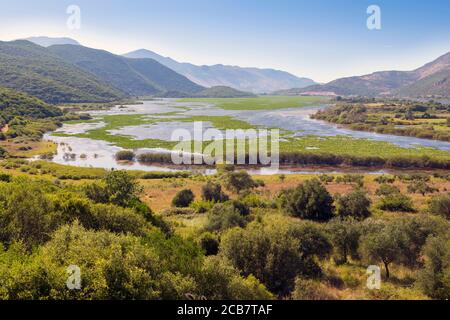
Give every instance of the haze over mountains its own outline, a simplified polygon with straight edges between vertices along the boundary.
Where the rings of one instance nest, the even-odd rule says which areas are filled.
[[[375,96],[386,95],[396,97],[414,98],[423,97],[450,97],[450,52],[433,61],[413,71],[384,71],[362,76],[349,77],[335,80],[323,85],[315,84],[312,80],[298,78],[286,72],[268,69],[246,68],[219,65],[213,66],[197,66],[187,63],[180,63],[170,58],[166,58],[147,50],[140,50],[121,56],[106,51],[84,47],[74,40],[67,38],[34,37],[29,39],[38,44],[23,40],[0,42],[0,86],[27,93],[50,103],[114,101],[139,96],[178,97],[243,97],[252,96],[251,92],[272,92],[269,88],[284,88],[273,93],[282,95],[321,94]]]
[[[192,81],[205,87],[222,86],[227,86],[238,90],[247,91],[255,93],[269,93],[274,91],[296,87],[301,88],[315,84],[313,80],[306,78],[299,78],[287,72],[271,69],[245,68],[234,66],[219,65],[207,66],[199,66],[188,63],[181,63],[168,57],[164,57],[154,52],[145,49],[142,49],[123,55],[129,58],[150,58],[155,60],[177,72],[185,76]]]
[[[333,93],[337,95],[359,95],[368,96],[385,95],[401,97],[408,97],[412,98],[433,96],[446,97],[450,97],[450,52],[435,60],[413,71],[388,71],[376,72],[368,75],[343,78],[335,80],[323,85],[316,85],[303,88],[296,88],[288,90],[278,91],[277,94],[286,94],[291,95],[311,93]]]
[[[48,37],[42,36],[38,36],[40,37],[31,37],[20,40],[26,40],[32,42],[36,44],[44,47],[48,47],[54,45],[60,45],[67,44],[76,45],[80,45],[80,43],[73,39],[65,37],[55,38]]]

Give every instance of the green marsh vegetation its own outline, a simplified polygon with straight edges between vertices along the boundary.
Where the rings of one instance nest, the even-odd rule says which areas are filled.
[[[329,102],[329,98],[325,97],[307,96],[260,96],[253,98],[188,98],[177,100],[181,102],[199,102],[212,104],[222,109],[229,110],[271,110],[291,108],[298,108],[323,104]]]
[[[374,101],[363,99],[343,99],[336,106],[319,112],[312,117],[319,119],[346,126],[354,130],[368,131],[380,133],[415,137],[420,138],[446,141],[450,141],[450,106],[435,101],[424,102],[404,101],[402,100]]]

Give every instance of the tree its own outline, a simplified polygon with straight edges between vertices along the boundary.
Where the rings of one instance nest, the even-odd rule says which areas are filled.
[[[425,262],[424,268],[420,270],[418,278],[418,284],[427,295],[434,299],[439,299],[446,300],[450,299],[450,233],[445,236],[437,237],[429,237],[423,250],[423,254]]]
[[[368,218],[371,214],[370,209],[371,202],[366,193],[362,190],[357,190],[343,196],[337,197],[337,214],[342,217],[346,217],[350,216],[356,219],[364,219]]]
[[[206,256],[215,255],[217,255],[219,248],[219,242],[216,236],[213,234],[209,232],[204,232],[200,237],[199,241],[200,245],[204,251]]]
[[[413,182],[409,184],[407,189],[409,193],[418,193],[423,195],[421,196],[425,196],[428,193],[433,193],[438,191],[438,190],[428,185],[425,181],[420,180],[418,181],[413,181]]]
[[[172,201],[172,205],[175,207],[183,208],[187,207],[194,201],[195,197],[194,193],[189,189],[186,189],[179,191],[175,196]]]
[[[131,201],[139,197],[143,190],[134,177],[130,175],[130,174],[123,170],[114,170],[107,174],[104,180],[106,193],[108,194],[109,200],[112,203],[125,207],[129,205]]]
[[[398,187],[383,183],[383,184],[379,185],[381,186],[376,190],[375,194],[378,196],[388,196],[396,194],[400,194],[400,190]]]
[[[450,195],[448,194],[441,194],[443,195],[438,195],[433,197],[429,202],[428,207],[429,212],[435,215],[439,215],[447,219],[448,220],[450,220]]]
[[[395,193],[397,194],[392,194],[384,196],[381,200],[378,206],[381,210],[396,212],[396,211],[401,212],[414,212],[414,210],[411,199],[407,196],[400,193]]]
[[[226,188],[231,191],[239,194],[243,191],[253,189],[259,186],[246,171],[242,170],[243,171],[233,172],[229,172],[224,176],[225,182],[224,180],[225,186]]]
[[[217,202],[225,202],[229,200],[229,198],[222,190],[222,188],[220,184],[210,181],[208,181],[207,184],[202,187],[202,199],[206,201]]]
[[[369,261],[381,261],[385,268],[387,278],[390,277],[389,265],[393,262],[401,260],[402,250],[405,246],[407,242],[407,239],[405,235],[400,229],[393,225],[385,224],[382,229],[377,232],[374,232],[364,236],[361,243],[361,253],[364,258]]]
[[[327,221],[331,219],[333,215],[333,198],[322,184],[316,179],[311,179],[300,185],[286,194],[286,200],[284,204],[285,209],[292,215],[304,219],[319,221]]]
[[[281,296],[288,294],[293,288],[295,279],[298,275],[313,276],[320,274],[320,266],[316,263],[316,259],[324,259],[331,251],[331,245],[323,233],[316,227],[309,224],[295,225],[286,225],[282,224],[264,226],[258,223],[253,223],[245,229],[234,228],[224,234],[221,241],[220,252],[238,269],[246,276],[253,275],[259,280],[266,285],[269,290]]]
[[[244,227],[247,222],[243,216],[236,209],[232,203],[219,203],[214,205],[212,209],[207,213],[207,221],[205,226],[205,230],[210,231],[220,231],[228,229],[235,227]]]
[[[338,258],[334,260],[339,264],[347,263],[349,255],[353,258],[359,258],[358,250],[359,246],[359,242],[362,232],[359,222],[351,217],[341,219],[343,218],[336,218],[332,220],[326,225],[326,229],[330,239],[332,243],[336,254]]]

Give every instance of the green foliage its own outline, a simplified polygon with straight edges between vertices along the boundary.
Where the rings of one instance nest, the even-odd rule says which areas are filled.
[[[377,189],[375,193],[376,195],[381,197],[386,196],[388,196],[400,194],[400,190],[398,187],[387,184],[381,184],[379,188]]]
[[[135,157],[135,155],[133,151],[125,150],[124,150],[117,152],[115,155],[115,159],[118,161],[133,161]]]
[[[394,263],[401,264],[412,267],[416,266],[421,263],[419,261],[421,251],[428,237],[439,235],[445,232],[449,225],[443,220],[430,220],[428,217],[420,217],[405,218],[397,219],[389,222],[381,221],[364,230],[360,246],[360,250],[363,257],[369,262],[381,262],[385,265],[387,279],[390,275],[389,270],[389,264]]]
[[[242,216],[232,203],[219,203],[215,204],[211,210],[207,214],[207,221],[205,226],[205,230],[210,231],[221,231],[235,227],[244,227],[247,223],[246,219]]]
[[[434,299],[446,300],[450,299],[450,244],[449,235],[444,236],[428,238],[423,250],[423,254],[425,261],[425,267],[419,272],[418,284],[427,295]]]
[[[220,253],[226,257],[245,275],[253,275],[263,283],[272,291],[281,296],[289,293],[293,289],[295,277],[299,275],[317,276],[320,270],[316,260],[327,256],[331,251],[331,245],[323,234],[315,227],[309,224],[301,225],[272,225],[264,227],[259,224],[253,224],[244,229],[235,228],[229,231],[221,238]]]
[[[221,184],[210,181],[208,181],[207,184],[202,187],[202,199],[206,201],[217,202],[225,202],[229,200],[229,198],[222,190]]]
[[[62,112],[58,108],[51,106],[36,98],[23,93],[16,92],[10,89],[0,88],[0,126],[10,123],[15,117],[23,117],[31,119],[43,119],[45,118],[62,116]]]
[[[199,243],[202,248],[204,251],[206,256],[214,255],[218,255],[217,254],[219,250],[219,241],[215,235],[209,232],[202,233],[199,239]]]
[[[424,196],[428,193],[433,193],[439,191],[439,190],[428,185],[426,182],[422,181],[414,181],[408,185],[407,189],[409,193],[418,193],[423,195]]]
[[[341,217],[351,217],[362,220],[368,218],[371,214],[370,209],[371,201],[368,197],[366,192],[360,189],[359,189],[350,193],[337,197],[336,203],[337,215]]]
[[[379,204],[378,205],[379,209],[387,211],[397,212],[414,212],[413,204],[412,203],[411,199],[407,196],[403,194],[399,193],[394,193],[382,197]]]
[[[391,184],[395,182],[395,176],[384,175],[380,175],[382,176],[379,176],[374,179],[377,183],[382,184]]]
[[[224,175],[224,183],[226,188],[231,191],[239,194],[239,193],[243,191],[250,190],[257,187],[258,185],[246,171],[242,170],[243,171],[234,172],[230,172]]]
[[[191,189],[185,189],[180,191],[175,195],[175,196],[172,201],[172,205],[175,207],[184,208],[189,207],[189,206],[194,200],[195,196]]]
[[[352,184],[356,184],[358,187],[362,187],[364,184],[364,177],[363,175],[355,174],[346,174],[342,176],[338,176],[336,179],[336,183]]]
[[[135,178],[125,171],[112,171],[108,173],[104,179],[105,189],[107,195],[110,202],[120,206],[126,207],[142,193],[142,187],[138,183]]]
[[[333,198],[317,179],[309,180],[290,191],[286,195],[286,201],[284,204],[284,209],[292,215],[305,219],[317,221],[327,221],[331,219],[333,215]]]
[[[126,96],[124,93],[98,79],[91,74],[83,71],[79,69],[69,62],[66,62],[58,58],[47,49],[27,41],[2,42],[0,45],[0,73],[2,76],[0,79],[0,86],[10,88],[21,92],[25,92],[49,103],[76,102],[97,102],[118,100]]]
[[[359,246],[359,241],[362,231],[360,223],[351,217],[341,219],[343,218],[336,218],[332,220],[327,224],[326,229],[333,246],[336,256],[334,261],[340,264],[347,263],[348,259],[348,255],[355,259],[359,258],[358,250]]]
[[[338,298],[331,293],[329,291],[327,287],[319,281],[310,279],[306,279],[299,277],[295,281],[295,287],[291,295],[292,299],[297,300],[338,300]]]
[[[429,201],[428,208],[429,212],[435,215],[439,215],[447,219],[448,220],[450,220],[450,195],[448,194],[442,194],[444,195],[439,195],[435,196]]]

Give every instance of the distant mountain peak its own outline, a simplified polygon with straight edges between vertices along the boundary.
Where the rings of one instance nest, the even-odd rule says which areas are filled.
[[[68,44],[75,45],[79,45],[81,44],[77,41],[71,38],[65,37],[51,37],[41,36],[37,36],[35,37],[31,37],[20,40],[26,40],[34,43],[43,47],[49,47],[53,45],[64,45]]]
[[[266,93],[294,87],[304,87],[316,84],[313,80],[306,78],[300,78],[287,72],[273,69],[263,69],[251,67],[243,67],[232,65],[217,64],[215,65],[196,65],[189,63],[181,63],[169,57],[164,57],[150,50],[144,49],[140,49],[123,55],[128,58],[151,58],[171,69],[183,75],[192,81],[202,86],[211,88],[212,87],[223,86],[230,87],[243,92],[262,93]]]

